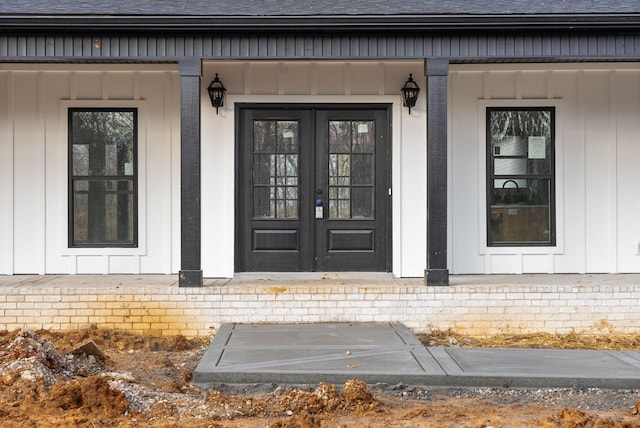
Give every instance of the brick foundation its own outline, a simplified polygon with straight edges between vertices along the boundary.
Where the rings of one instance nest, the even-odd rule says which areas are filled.
[[[452,329],[470,335],[541,332],[556,333],[581,332],[595,334],[611,332],[636,333],[640,324],[640,285],[627,284],[553,285],[500,285],[492,284],[425,287],[421,279],[405,280],[375,281],[371,284],[352,284],[348,281],[260,281],[250,285],[226,280],[210,281],[203,288],[179,288],[172,277],[168,282],[162,275],[155,286],[153,276],[148,276],[144,285],[136,284],[135,277],[106,284],[94,285],[88,280],[79,285],[75,279],[65,286],[63,276],[55,284],[22,282],[10,284],[0,282],[0,329],[12,330],[24,328],[58,330],[85,328],[93,324],[103,328],[125,330],[138,333],[169,336],[179,334],[191,336],[212,334],[222,323],[347,322],[400,322],[415,331]]]

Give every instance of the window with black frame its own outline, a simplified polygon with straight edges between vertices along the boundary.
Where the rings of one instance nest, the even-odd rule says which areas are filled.
[[[555,107],[511,107],[499,108],[489,107],[487,111],[487,242],[489,246],[545,246],[555,245]]]
[[[137,247],[137,109],[132,108],[112,109],[89,108],[71,108],[68,113],[69,139],[69,247]]]

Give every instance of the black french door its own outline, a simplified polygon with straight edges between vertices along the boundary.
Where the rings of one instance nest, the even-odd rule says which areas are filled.
[[[389,117],[391,108],[387,105],[347,105],[314,107],[305,105],[252,106],[238,106],[236,271],[390,271],[390,227],[391,223]]]

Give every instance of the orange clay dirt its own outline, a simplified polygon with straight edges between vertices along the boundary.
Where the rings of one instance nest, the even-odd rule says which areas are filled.
[[[435,388],[385,384],[367,385],[355,378],[342,385],[211,385],[206,390],[190,383],[191,374],[209,343],[210,338],[146,337],[121,332],[92,328],[86,330],[67,332],[32,331],[0,332],[0,426],[5,427],[266,427],[495,427],[578,427],[583,428],[640,427],[640,390],[568,389],[493,389]],[[448,331],[419,336],[423,343],[432,346],[506,346],[513,343],[521,347],[547,347],[584,348],[587,341],[591,348],[614,349],[640,349],[638,337],[626,336],[622,343],[602,336],[601,340],[574,335],[496,336],[484,339],[470,338]]]

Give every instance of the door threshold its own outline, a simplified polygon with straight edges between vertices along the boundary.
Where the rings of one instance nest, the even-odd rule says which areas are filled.
[[[316,280],[357,280],[361,279],[382,280],[391,280],[395,278],[391,272],[236,272],[233,279],[238,280]]]

